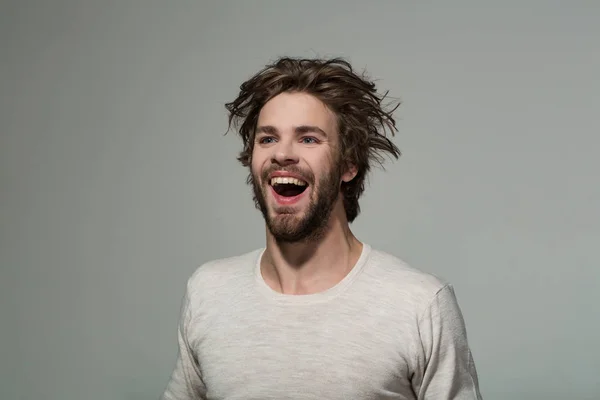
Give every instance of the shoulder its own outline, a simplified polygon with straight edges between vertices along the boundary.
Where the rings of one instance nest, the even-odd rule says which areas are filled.
[[[253,278],[256,264],[263,249],[257,249],[245,253],[229,257],[211,260],[201,265],[192,273],[187,282],[187,291],[189,296],[193,296],[199,294],[211,294],[227,288],[235,287],[247,283],[249,279]]]
[[[443,279],[433,274],[417,268],[409,264],[401,258],[381,250],[376,249],[372,249],[370,253],[369,260],[370,267],[366,271],[369,279],[382,291],[401,298],[404,302],[408,301],[416,305],[424,306],[429,303],[437,296],[439,292],[449,286],[449,283]]]

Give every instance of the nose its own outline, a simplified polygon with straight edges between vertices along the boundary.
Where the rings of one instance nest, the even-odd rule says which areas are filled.
[[[295,153],[294,147],[292,141],[286,141],[280,140],[275,147],[274,145],[273,147],[272,162],[284,166],[298,163],[298,157]]]

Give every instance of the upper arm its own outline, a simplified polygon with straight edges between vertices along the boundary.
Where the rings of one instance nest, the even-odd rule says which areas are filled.
[[[419,319],[419,336],[422,350],[419,373],[415,375],[413,385],[415,392],[420,400],[437,399],[481,399],[477,374],[471,352],[468,344],[464,320],[451,285],[446,285],[438,291]]]
[[[162,397],[163,400],[200,400],[205,398],[206,393],[206,389],[203,382],[199,364],[192,345],[191,346],[192,339],[190,335],[191,330],[191,326],[194,321],[193,316],[193,304],[190,298],[190,292],[188,287],[183,300],[178,328],[178,353],[175,366]]]

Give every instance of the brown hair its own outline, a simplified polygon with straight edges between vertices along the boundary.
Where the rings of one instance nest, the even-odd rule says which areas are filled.
[[[397,130],[392,114],[400,104],[387,109],[383,102],[387,96],[387,92],[381,95],[377,93],[375,85],[365,74],[359,75],[355,73],[350,63],[344,59],[336,58],[326,60],[318,59],[303,59],[284,57],[267,66],[241,85],[238,97],[226,105],[229,115],[229,128],[233,125],[237,128],[243,142],[243,149],[240,153],[238,159],[245,167],[250,165],[254,142],[254,136],[259,114],[264,104],[277,95],[286,92],[302,92],[310,94],[322,101],[337,117],[341,145],[340,154],[343,165],[355,165],[358,171],[356,177],[349,182],[341,183],[345,210],[348,221],[352,222],[360,212],[358,200],[364,189],[364,181],[374,161],[382,165],[384,152],[396,158],[400,157],[400,150],[386,135],[387,130],[393,136]]]

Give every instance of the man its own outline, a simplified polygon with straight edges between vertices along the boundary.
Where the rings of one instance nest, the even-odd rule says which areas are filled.
[[[163,398],[167,400],[216,399],[480,399],[477,375],[468,344],[463,318],[450,285],[358,240],[348,226],[359,215],[359,200],[368,170],[386,153],[398,158],[400,151],[385,135],[396,130],[392,110],[384,110],[383,100],[370,80],[355,73],[345,60],[306,60],[283,58],[266,67],[242,85],[238,98],[227,105],[230,125],[236,125],[244,143],[239,159],[250,171],[248,182],[252,185],[256,204],[266,221],[266,248],[234,257],[209,262],[199,268],[188,281],[178,333],[179,355]]]

